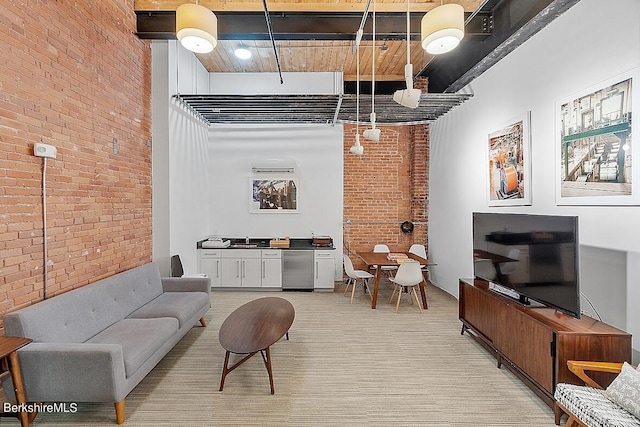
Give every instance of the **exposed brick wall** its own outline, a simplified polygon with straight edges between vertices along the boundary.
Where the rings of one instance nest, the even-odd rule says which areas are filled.
[[[135,36],[135,17],[132,0],[112,0],[77,2],[53,1],[34,2],[15,0],[0,4],[0,171],[0,326],[4,313],[41,300],[43,296],[43,226],[41,189],[42,160],[33,156],[33,144],[39,142],[54,145],[58,151],[58,158],[47,162],[47,208],[49,259],[48,294],[52,296],[151,261],[151,206],[150,139],[150,45]],[[119,145],[119,154],[112,153],[114,137]]]
[[[359,157],[348,152],[355,140],[355,125],[345,125],[344,133],[344,221],[350,220],[350,224],[344,224],[344,242],[352,253],[371,250],[376,243],[386,243],[393,252],[407,250],[414,243],[427,244],[427,221],[428,129],[425,125],[399,126],[379,126],[382,131],[380,141],[376,143],[360,137],[360,141],[364,148],[364,155]],[[407,220],[416,223],[412,234],[405,234],[400,231],[400,224]],[[356,268],[364,268],[364,264],[355,257],[351,257]],[[367,126],[360,126],[361,135]]]

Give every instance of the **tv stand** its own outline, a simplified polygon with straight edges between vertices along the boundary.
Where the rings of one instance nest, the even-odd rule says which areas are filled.
[[[584,384],[567,368],[567,360],[584,360],[622,362],[631,360],[631,335],[625,332],[587,316],[578,319],[545,307],[528,307],[490,290],[488,281],[476,279],[459,279],[459,318],[462,323],[461,335],[466,332],[486,349],[495,355],[498,369],[504,364],[550,406],[554,405],[553,395],[557,383]],[[612,374],[601,374],[594,379],[604,386],[608,385],[613,379]]]

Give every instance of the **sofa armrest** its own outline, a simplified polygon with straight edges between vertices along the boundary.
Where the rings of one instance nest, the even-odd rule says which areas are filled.
[[[178,278],[168,277],[161,278],[164,293],[165,292],[205,292],[210,295],[210,278],[206,277],[182,277]]]
[[[617,374],[620,373],[623,363],[609,362],[581,361],[568,360],[567,365],[570,371],[580,378],[586,385],[595,388],[600,389],[604,388],[588,375],[585,371],[602,372]]]
[[[27,401],[48,401],[67,402],[72,401],[115,402],[125,398],[121,394],[124,389],[126,378],[122,347],[116,344],[70,343],[30,343],[18,351]],[[6,394],[11,400],[16,396]]]

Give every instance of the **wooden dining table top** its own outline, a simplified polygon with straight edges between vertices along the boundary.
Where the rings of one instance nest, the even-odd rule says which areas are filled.
[[[387,257],[388,253],[368,252],[358,252],[357,255],[369,266],[375,265],[382,266],[397,266],[400,264],[395,260],[391,260]],[[391,252],[394,253],[401,253],[406,254],[409,258],[419,262],[419,263],[424,265],[428,263],[428,260],[412,253],[404,252]]]

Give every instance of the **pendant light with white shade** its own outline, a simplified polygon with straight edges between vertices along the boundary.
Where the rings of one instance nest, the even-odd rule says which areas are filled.
[[[361,156],[364,152],[364,147],[360,144],[359,123],[359,111],[360,89],[360,54],[359,52],[360,42],[362,35],[362,29],[359,29],[357,33],[356,42],[356,73],[357,71],[356,80],[356,128],[355,141],[349,150],[352,154]]]
[[[212,51],[217,45],[217,17],[213,12],[205,7],[198,4],[196,0],[196,4],[183,4],[177,7],[176,12],[176,37],[185,48],[195,53],[207,53]]]
[[[413,88],[413,67],[411,63],[410,52],[410,15],[409,0],[407,0],[407,10],[406,14],[407,32],[406,48],[407,54],[407,64],[405,65],[404,72],[406,85],[406,89],[394,91],[393,100],[403,106],[410,108],[417,108],[420,100],[421,93],[420,89]]]
[[[448,52],[452,50],[457,46],[464,36],[464,8],[457,4],[447,4],[436,7],[423,16],[421,23],[421,33],[422,47],[430,54],[440,54]]]
[[[366,129],[363,133],[364,138],[375,142],[379,142],[381,134],[381,130],[376,128],[375,98],[375,65],[376,49],[375,45],[376,37],[375,39],[376,29],[376,1],[373,0],[373,6],[372,19],[373,23],[372,30],[372,75],[371,90],[372,110],[370,114],[370,118],[372,129]]]

